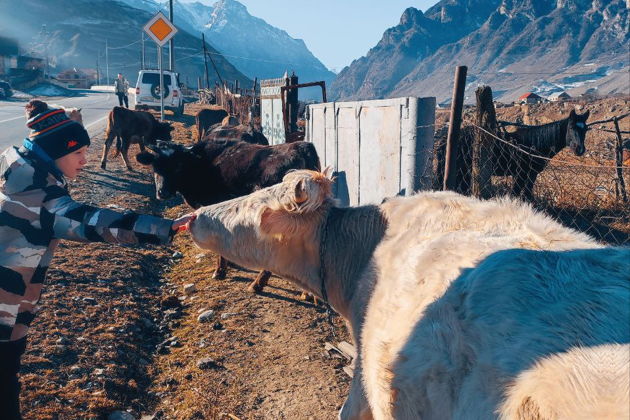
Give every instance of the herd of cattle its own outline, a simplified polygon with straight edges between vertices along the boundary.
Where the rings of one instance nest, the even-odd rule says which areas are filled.
[[[196,127],[199,134],[197,144],[187,147],[172,141],[170,123],[157,121],[149,111],[134,111],[121,107],[114,107],[109,114],[101,165],[104,170],[110,147],[116,138],[116,148],[128,169],[132,170],[127,155],[130,144],[138,143],[142,152],[136,156],[137,162],[153,167],[157,199],[167,199],[179,192],[188,205],[194,209],[239,197],[280,182],[289,171],[299,169],[320,170],[320,162],[313,144],[301,141],[271,146],[262,132],[249,125],[243,125],[221,108],[202,109],[196,116]],[[260,294],[271,276],[269,271],[263,270],[247,289]],[[213,278],[220,279],[225,277],[227,265],[226,260],[219,255]],[[145,151],[145,146],[153,152]]]
[[[563,226],[516,199],[480,200],[450,192],[423,192],[411,197],[396,197],[380,204],[351,208],[339,208],[332,194],[332,180],[328,171],[322,172],[314,145],[303,141],[270,146],[262,133],[248,126],[236,125],[225,111],[211,108],[199,112],[196,120],[199,137],[190,147],[172,142],[170,125],[155,120],[151,114],[116,107],[110,112],[102,168],[114,139],[127,168],[132,169],[126,156],[130,145],[137,142],[142,149],[136,161],[153,168],[157,198],[169,198],[178,192],[198,216],[189,229],[194,242],[243,266],[263,270],[251,288],[260,292],[272,271],[327,302],[346,319],[358,353],[351,390],[338,416],[342,419],[630,419],[630,249],[606,247],[584,234]],[[223,261],[214,275],[225,275]]]

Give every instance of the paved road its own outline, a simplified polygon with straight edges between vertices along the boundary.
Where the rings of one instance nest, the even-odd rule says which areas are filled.
[[[64,97],[46,98],[40,98],[51,104],[56,104],[68,107],[81,107],[84,125],[88,131],[90,137],[101,134],[105,131],[107,114],[114,106],[118,104],[117,98],[113,93],[102,92],[82,91],[81,96],[69,98]],[[0,152],[10,146],[21,144],[24,137],[28,136],[28,130],[25,125],[26,121],[24,110],[24,106],[27,102],[7,101],[0,101]]]

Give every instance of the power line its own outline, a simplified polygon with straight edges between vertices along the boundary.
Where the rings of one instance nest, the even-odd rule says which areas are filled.
[[[233,58],[237,58],[249,60],[262,62],[277,63],[287,65],[296,66],[301,65],[298,63],[292,63],[281,61],[273,60],[269,60],[258,58],[247,57],[241,56],[229,55],[216,52],[217,53],[211,52],[207,52],[207,54],[209,54],[226,57]]]
[[[141,39],[140,39],[128,44],[123,46],[117,47],[106,47],[110,50],[114,50],[127,48],[140,42],[141,42]]]
[[[139,67],[139,64],[118,63],[110,63],[109,66],[111,67],[122,68]],[[176,59],[176,61],[180,61],[192,58],[197,56],[201,57],[203,53],[201,52],[200,52],[186,56],[181,57]]]
[[[204,54],[201,52],[199,52],[197,53],[182,57],[176,59],[175,61],[179,61],[187,59],[194,57],[200,57]]]

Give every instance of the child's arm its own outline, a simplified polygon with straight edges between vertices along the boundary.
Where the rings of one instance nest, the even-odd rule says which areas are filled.
[[[169,243],[174,233],[171,228],[174,221],[147,215],[142,215],[132,212],[120,213],[75,202],[64,190],[58,187],[48,187],[48,197],[53,197],[44,201],[41,218],[42,222],[49,217],[53,229],[55,238],[87,242],[104,242],[128,244],[148,243],[161,244]]]

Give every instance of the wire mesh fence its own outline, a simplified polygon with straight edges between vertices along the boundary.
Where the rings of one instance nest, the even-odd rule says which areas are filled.
[[[236,116],[239,120],[241,124],[248,124],[250,120],[254,115],[259,107],[259,101],[257,97],[253,95],[239,94],[241,93],[236,94],[227,89],[217,88],[215,90],[216,100],[216,104],[220,106],[230,114]]]
[[[198,98],[199,96],[198,102],[199,104],[210,105],[216,104],[216,97],[214,91],[215,90],[207,89],[200,89],[198,92]]]
[[[630,206],[627,188],[630,183],[630,161],[624,160],[624,149],[629,142],[621,137],[619,130],[604,130],[610,133],[608,138],[590,138],[587,121],[578,114],[571,113],[577,116],[538,126],[525,126],[519,123],[504,129],[498,123],[494,130],[479,125],[477,121],[464,121],[455,157],[457,168],[453,189],[463,194],[486,198],[509,195],[519,197],[568,226],[590,234],[601,241],[616,245],[630,245]],[[442,189],[444,180],[447,126],[436,131],[433,155],[433,189]]]

